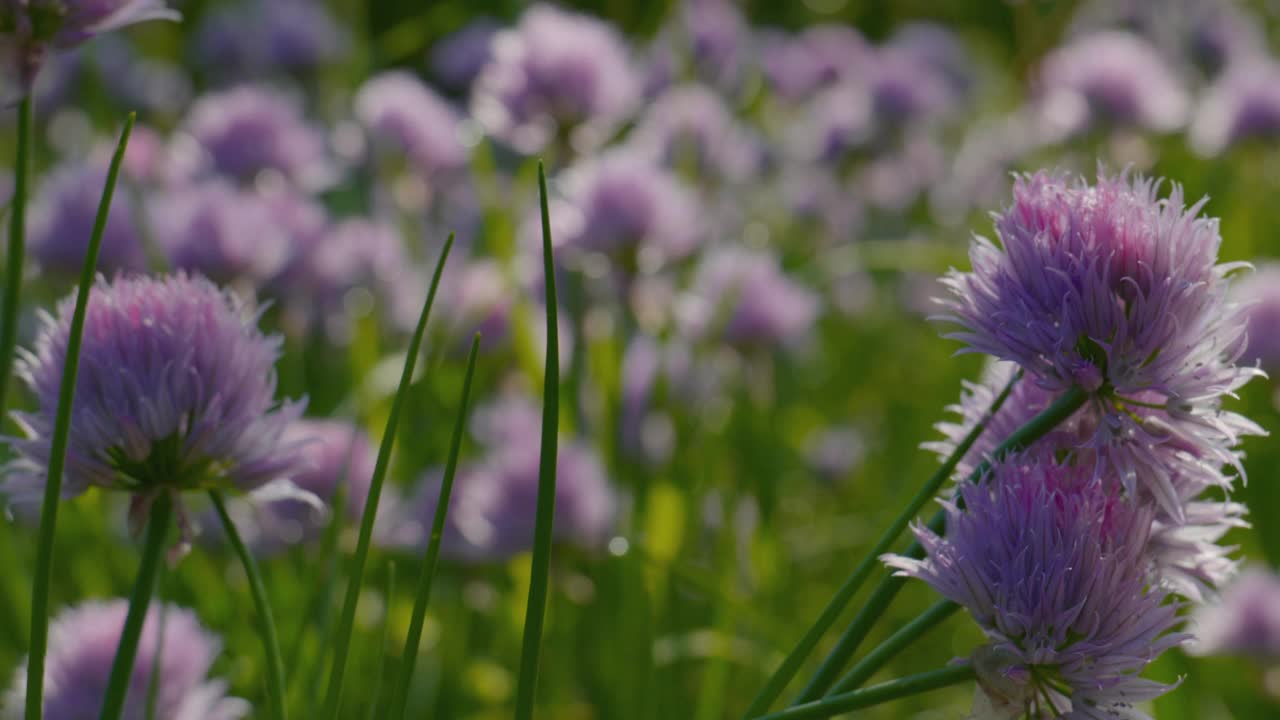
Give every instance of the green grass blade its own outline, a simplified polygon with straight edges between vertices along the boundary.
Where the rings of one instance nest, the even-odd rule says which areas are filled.
[[[959,605],[946,599],[936,603],[919,616],[901,628],[869,653],[852,668],[832,689],[832,693],[846,693],[858,689],[893,657],[960,609]]]
[[[522,646],[515,712],[515,720],[531,720],[533,714],[540,646],[546,608],[555,505],[559,412],[559,362],[557,301],[545,172],[540,162],[538,176],[539,184],[546,294],[546,355],[545,359],[539,478],[531,575]]]
[[[966,664],[909,676],[851,692],[822,699],[756,718],[756,720],[819,720],[913,695],[965,682],[974,679],[974,669]]]
[[[139,642],[165,549],[165,540],[173,510],[172,502],[167,493],[162,493],[153,500],[148,513],[148,522],[143,552],[131,597],[125,622],[110,673],[102,708],[99,716],[100,720],[121,720],[131,681]]]
[[[383,635],[377,662],[377,668],[374,677],[378,679],[372,697],[367,714],[367,720],[377,720],[380,716],[379,701],[382,695],[380,691],[383,686],[381,680],[385,674],[386,661],[391,649],[391,629],[393,610],[393,603],[396,592],[396,565],[393,561],[388,567],[388,574],[384,594]]]
[[[356,609],[372,538],[374,522],[394,443],[400,413],[410,386],[429,316],[454,238],[452,233],[447,240],[437,263],[426,300],[406,354],[405,363],[398,389],[393,401],[381,442],[362,517],[356,551],[334,643],[334,655],[324,707],[323,717],[333,720],[338,717],[343,687],[346,664],[354,625]]]
[[[879,557],[890,550],[892,545],[924,506],[934,497],[942,485],[950,478],[956,467],[1002,407],[1023,374],[1019,369],[996,397],[982,419],[973,427],[882,535],[841,586],[813,625],[757,694],[744,717],[750,718],[764,713],[781,694],[821,639],[836,621],[871,574],[880,565]]]
[[[853,654],[906,581],[904,577],[890,575],[883,580],[851,623],[794,704],[808,702],[824,695]],[[1051,405],[1010,435],[993,453],[993,458],[998,459],[1024,448],[1045,435],[1069,417],[1084,404],[1088,397],[1087,393],[1074,386],[1065,392]],[[990,459],[980,464],[967,478],[967,482],[979,482],[988,472],[990,465]],[[945,520],[945,512],[939,511],[930,522],[930,527],[940,533]],[[906,552],[909,557],[923,557],[923,548],[915,541]]]
[[[245,570],[255,608],[267,662],[267,681],[268,699],[271,716],[279,720],[286,720],[287,716],[285,705],[287,695],[285,687],[284,673],[277,632],[265,587],[255,559],[246,547],[226,509],[224,499],[218,490],[210,490],[209,495],[229,542]]]
[[[470,349],[460,402],[433,522],[430,538],[419,580],[410,626],[405,642],[400,673],[391,700],[387,717],[393,720],[403,718],[419,649],[424,622],[443,535],[443,531],[455,476],[462,439],[466,423],[469,398],[480,342],[480,334],[476,333]]]
[[[32,126],[33,104],[32,95],[29,91],[18,105],[17,147],[14,169],[14,190],[11,202],[6,278],[3,300],[3,323],[0,327],[0,425],[6,416],[8,390],[10,385],[13,359],[16,346],[18,317],[25,260],[25,242],[26,212],[32,148]]]
[[[81,272],[71,324],[63,373],[60,384],[45,491],[41,510],[32,596],[28,669],[25,716],[26,720],[41,720],[43,707],[43,683],[48,636],[49,596],[53,565],[53,545],[69,436],[72,409],[87,307],[105,226],[123,158],[136,116],[131,113],[126,119],[117,148],[112,159]],[[7,357],[0,384],[7,384],[9,371]],[[30,113],[29,99],[24,101],[26,115]],[[14,212],[19,213],[19,203],[15,203]],[[11,355],[11,347],[5,352]]]

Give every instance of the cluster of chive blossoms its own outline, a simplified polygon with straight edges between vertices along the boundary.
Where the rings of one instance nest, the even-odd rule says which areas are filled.
[[[960,326],[951,336],[994,358],[982,382],[966,385],[955,422],[938,425],[945,438],[926,447],[948,457],[981,421],[987,427],[956,466],[962,483],[945,503],[946,533],[915,527],[925,558],[886,556],[886,563],[967,608],[990,639],[972,658],[981,688],[992,705],[1032,718],[1144,718],[1134,704],[1172,689],[1139,676],[1162,651],[1185,642],[1180,608],[1212,598],[1237,569],[1221,537],[1243,523],[1244,507],[1228,497],[1240,468],[1239,440],[1262,429],[1222,406],[1223,399],[1262,372],[1240,362],[1246,343],[1246,317],[1230,288],[1240,264],[1218,264],[1218,221],[1199,216],[1204,202],[1185,207],[1177,185],[1161,198],[1159,182],[1127,175],[1098,177],[1097,183],[1043,172],[1016,179],[1012,205],[994,217],[998,243],[978,236],[971,247],[972,272],[951,271],[941,320]],[[1066,417],[1019,451],[1000,457],[995,450],[1015,431],[1055,405]],[[1006,387],[1004,403],[990,412]]]
[[[179,274],[164,277],[122,276],[112,281],[100,278],[91,291],[86,314],[62,489],[64,498],[75,496],[94,486],[129,491],[135,498],[135,519],[143,517],[151,501],[166,493],[176,500],[182,491],[218,488],[241,492],[294,489],[288,479],[301,465],[299,446],[285,437],[285,430],[302,414],[302,403],[276,403],[274,363],[279,353],[279,339],[263,335],[256,326],[257,316],[241,299],[204,278]],[[70,336],[74,297],[61,302],[55,315],[45,315],[31,351],[23,353],[16,370],[38,402],[34,411],[13,413],[26,437],[10,439],[17,457],[7,466],[1,490],[16,508],[39,507],[46,485],[60,384]]]

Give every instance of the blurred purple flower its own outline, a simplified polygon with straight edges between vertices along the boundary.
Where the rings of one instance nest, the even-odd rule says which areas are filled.
[[[165,247],[174,268],[198,272],[218,283],[227,284],[246,282],[253,288],[260,288],[284,268],[293,250],[290,236],[276,219],[273,210],[261,196],[251,191],[240,190],[218,178],[178,189],[159,199],[153,206],[153,228]]]
[[[938,319],[961,327],[948,335],[974,350],[1018,363],[1038,385],[1055,394],[1075,385],[1090,394],[1088,403],[1097,423],[1088,445],[1098,456],[1098,474],[1118,479],[1129,493],[1149,492],[1174,521],[1182,520],[1181,497],[1165,464],[1173,453],[1192,466],[1240,465],[1231,449],[1243,435],[1263,432],[1244,417],[1220,410],[1220,400],[1260,373],[1235,364],[1246,342],[1244,315],[1228,296],[1229,276],[1240,264],[1216,264],[1221,239],[1216,220],[1197,217],[1204,201],[1184,208],[1181,190],[1176,184],[1167,198],[1157,199],[1158,181],[1101,176],[1096,185],[1043,172],[1016,179],[1013,205],[995,217],[1000,246],[978,236],[971,245],[972,272],[952,271],[945,279],[952,296],[941,301],[946,313]],[[1209,470],[1209,477],[1226,482],[1220,472]],[[1143,415],[1140,410],[1154,406],[1161,412]]]
[[[966,95],[974,82],[974,71],[972,58],[956,34],[944,26],[933,23],[916,21],[900,25],[894,32],[886,46],[905,53],[946,79],[952,92],[958,96]]]
[[[757,172],[763,163],[764,153],[761,143],[736,122],[718,95],[702,85],[685,85],[671,88],[655,99],[638,122],[628,140],[638,152],[652,156],[665,166],[683,175],[687,172],[699,179],[720,179],[730,182],[746,181]]]
[[[717,247],[705,254],[680,312],[685,332],[695,338],[721,338],[730,344],[742,346],[771,346],[792,342],[808,332],[816,320],[819,310],[818,298],[813,292],[787,277],[779,267],[776,258],[766,253],[730,247]]]
[[[1280,578],[1270,569],[1252,568],[1245,571],[1229,586],[1224,590],[1218,602],[1198,608],[1189,623],[1197,637],[1187,650],[1196,655],[1245,655],[1269,662],[1280,661]]]
[[[468,154],[459,139],[460,115],[452,106],[410,73],[402,71],[389,71],[373,77],[366,81],[356,93],[355,112],[362,125],[370,132],[375,143],[383,146],[392,154],[408,158],[417,173],[425,179],[431,179],[439,173],[457,170],[465,166]]]
[[[205,16],[194,41],[196,53],[203,68],[218,77],[240,80],[255,78],[277,71],[307,72],[345,57],[349,50],[349,38],[326,9],[324,3],[313,0],[249,0],[233,5],[221,6]]]
[[[1274,140],[1280,137],[1280,65],[1266,57],[1240,61],[1228,69],[1205,93],[1200,102],[1189,131],[1189,143],[1199,154],[1207,156],[1217,155],[1236,143],[1252,139]]]
[[[1241,280],[1234,290],[1234,297],[1246,307],[1248,322],[1247,330],[1248,344],[1241,357],[1242,362],[1257,363],[1270,370],[1280,369],[1280,264],[1272,261],[1258,266],[1255,272]]]
[[[329,181],[330,169],[323,136],[305,121],[298,106],[280,92],[259,86],[243,86],[210,94],[200,97],[191,108],[184,125],[185,130],[204,148],[215,171],[241,181],[250,181],[264,171],[277,171],[287,179],[307,188],[322,186]]]
[[[568,169],[559,181],[565,202],[552,213],[559,216],[560,232],[555,237],[565,246],[584,253],[598,253],[611,257],[627,275],[637,270],[650,271],[668,262],[685,257],[694,251],[703,236],[699,211],[691,191],[671,174],[637,153],[616,150],[589,158]]]
[[[290,478],[298,488],[331,506],[335,503],[340,484],[345,500],[342,508],[333,508],[346,521],[359,521],[363,512],[376,460],[376,450],[365,432],[350,422],[338,420],[316,420],[303,418],[293,423],[284,432],[283,441],[300,448],[300,469]],[[268,501],[249,501],[238,509],[247,522],[240,523],[245,540],[260,550],[268,550],[310,541],[318,537],[326,526],[328,518],[310,501],[286,497]]]
[[[516,28],[498,33],[493,40],[493,56],[476,81],[472,96],[472,114],[488,132],[505,141],[521,153],[536,153],[553,141],[568,141],[575,150],[582,151],[601,144],[612,130],[630,114],[640,99],[640,80],[634,72],[625,40],[611,26],[592,17],[566,11],[539,2],[525,11]]]
[[[433,76],[447,88],[456,92],[467,91],[492,56],[492,41],[502,26],[497,21],[488,17],[480,17],[469,21],[467,25],[443,38],[430,51],[429,62]]]
[[[288,477],[297,465],[297,449],[282,440],[284,429],[300,415],[303,403],[278,403],[274,398],[279,339],[263,335],[256,327],[256,316],[240,299],[203,278],[178,274],[161,278],[129,277],[97,281],[88,304],[63,489],[64,497],[75,497],[93,486],[130,491],[143,506],[159,494],[211,488],[251,491]],[[56,316],[45,315],[33,348],[19,359],[18,372],[36,399],[36,410],[13,414],[26,436],[9,441],[18,457],[6,467],[3,491],[19,508],[42,501],[53,426],[70,328],[74,297],[60,302]]]
[[[836,481],[849,475],[861,465],[867,452],[866,442],[861,432],[852,427],[836,425],[809,433],[805,448],[805,456],[809,466],[822,480],[829,482]]]
[[[407,254],[394,225],[366,218],[347,218],[333,225],[315,239],[305,255],[291,266],[279,292],[285,296],[287,304],[306,316],[309,322],[318,323],[331,339],[344,342],[349,339],[348,325],[351,313],[360,314],[374,307],[399,330],[413,329],[426,288]]]
[[[126,696],[123,717],[135,720],[150,716],[145,709],[155,676],[155,720],[238,720],[248,717],[252,709],[245,700],[228,696],[227,682],[207,678],[221,648],[219,639],[204,628],[192,611],[173,605],[153,604],[147,611]],[[45,670],[43,716],[49,720],[81,720],[97,717],[106,692],[112,664],[128,609],[128,601],[121,599],[102,601],[88,601],[62,611],[51,620]],[[26,666],[25,661],[4,701],[4,718],[21,718],[26,696]]]
[[[761,38],[761,48],[763,71],[772,89],[785,100],[796,100],[864,71],[874,53],[864,38],[853,28],[843,25],[816,25],[796,37],[775,31],[766,31]]]
[[[1133,126],[1145,130],[1165,133],[1179,128],[1186,122],[1189,106],[1187,94],[1167,63],[1148,42],[1132,34],[1115,31],[1103,31],[1077,39],[1049,53],[1043,60],[1040,71],[1039,103],[1043,123],[1059,136],[1071,135],[1099,125]]]
[[[107,174],[107,163],[93,160],[85,164],[61,165],[43,179],[31,210],[29,237],[33,257],[44,271],[65,277],[78,277],[81,269],[95,222]],[[146,256],[139,230],[134,221],[134,213],[130,195],[122,184],[114,194],[103,237],[97,267],[99,271],[108,274],[119,272],[139,272],[146,270]]]
[[[465,347],[474,332],[481,332],[481,351],[490,351],[506,343],[509,338],[512,307],[518,294],[497,262],[489,259],[471,260],[460,270],[446,276],[441,292],[442,308],[449,317],[450,333],[457,339],[460,348]]]
[[[443,551],[457,560],[483,562],[506,559],[532,547],[535,516],[530,510],[536,505],[539,471],[541,414],[538,406],[522,396],[508,396],[487,406],[477,408],[473,421],[473,433],[488,453],[482,463],[459,470],[451,499]],[[556,540],[588,548],[600,547],[612,530],[617,502],[600,460],[587,445],[561,438],[557,463],[555,534]],[[424,482],[409,527],[414,529],[400,537],[410,545],[425,545],[438,499],[439,483],[434,473]]]
[[[987,484],[965,484],[959,488],[959,500],[944,503],[947,513],[945,538],[918,524],[913,530],[928,555],[923,561],[890,555],[883,559],[900,574],[923,580],[948,599],[967,608],[991,642],[974,656],[980,685],[1029,717],[1140,717],[1132,711],[1132,703],[1157,697],[1173,688],[1138,676],[1149,663],[1190,636],[1179,632],[1178,603],[1166,602],[1165,592],[1148,586],[1147,544],[1151,522],[1151,512],[1092,481],[1089,473],[1062,466],[1039,455],[1008,460],[997,466]]]

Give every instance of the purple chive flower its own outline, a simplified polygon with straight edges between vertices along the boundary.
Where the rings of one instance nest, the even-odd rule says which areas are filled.
[[[441,298],[444,312],[447,316],[451,335],[458,340],[460,348],[469,342],[473,333],[481,332],[481,351],[489,351],[504,344],[509,337],[511,325],[511,313],[517,294],[515,289],[499,264],[492,260],[473,260],[444,280]]]
[[[1241,357],[1242,361],[1249,364],[1258,363],[1269,369],[1280,369],[1280,264],[1273,261],[1259,266],[1253,274],[1243,279],[1235,288],[1234,295],[1240,303],[1245,306],[1248,319],[1248,344]]]
[[[669,31],[676,36],[669,41],[688,54],[689,63],[694,74],[717,86],[725,86],[737,80],[743,65],[749,29],[746,21],[736,4],[728,0],[684,0],[680,5],[674,27]]]
[[[1095,185],[1044,172],[1016,179],[1013,205],[995,217],[999,246],[979,236],[970,249],[973,272],[952,271],[945,280],[952,296],[940,302],[947,310],[939,319],[961,327],[947,336],[967,343],[968,349],[1018,363],[1043,388],[1057,395],[1073,385],[1089,393],[1088,405],[1096,423],[1086,445],[1098,457],[1097,475],[1118,480],[1131,495],[1140,490],[1156,500],[1173,521],[1183,520],[1177,477],[1183,469],[1199,468],[1191,474],[1229,485],[1217,467],[1240,464],[1232,449],[1243,435],[1263,432],[1246,418],[1220,409],[1220,400],[1259,374],[1258,370],[1234,364],[1245,346],[1245,323],[1239,307],[1228,297],[1229,276],[1240,264],[1216,264],[1221,239],[1216,220],[1197,217],[1204,201],[1184,208],[1181,190],[1176,184],[1167,198],[1157,199],[1158,181],[1102,176]],[[1169,458],[1177,458],[1180,468],[1170,469]]]
[[[206,16],[195,37],[195,51],[203,67],[218,77],[242,79],[262,76],[274,71],[306,72],[343,58],[348,52],[349,38],[321,3],[310,0],[270,0],[266,2],[253,1],[220,7]]]
[[[541,416],[539,407],[525,397],[511,396],[476,410],[473,422],[473,433],[488,453],[480,463],[460,470],[453,490],[443,551],[458,560],[480,562],[504,559],[532,548],[535,515],[529,511],[537,502]],[[591,549],[601,545],[613,527],[617,501],[600,460],[586,444],[561,439],[557,463],[555,533],[557,540]],[[438,498],[439,482],[433,473],[423,485],[414,518],[400,537],[407,543],[425,545]]]
[[[29,92],[49,48],[68,49],[81,44],[97,35],[149,20],[179,20],[181,15],[166,6],[164,0],[9,0],[0,5],[0,52],[4,53],[2,73],[13,77],[23,93]]]
[[[68,164],[57,168],[43,180],[32,207],[29,233],[32,255],[43,271],[66,277],[77,277],[82,267],[99,206],[107,173],[106,162],[92,160],[85,164]],[[146,269],[146,256],[140,232],[134,221],[133,207],[129,193],[121,186],[114,196],[102,239],[97,269],[105,273],[142,271]]]
[[[263,335],[256,327],[256,316],[240,299],[205,279],[181,274],[164,277],[121,277],[111,281],[98,279],[88,304],[63,489],[64,497],[73,497],[94,486],[133,492],[141,510],[159,493],[212,488],[252,491],[280,479],[284,487],[297,462],[297,449],[281,441],[285,428],[301,414],[302,403],[277,403],[274,398],[279,339]],[[36,410],[13,414],[26,436],[10,440],[18,458],[7,467],[2,489],[15,506],[29,506],[42,501],[58,394],[67,347],[74,297],[60,302],[56,316],[45,315],[32,350],[21,356],[17,371],[36,399]]]
[[[459,138],[460,115],[452,106],[409,72],[391,71],[370,78],[360,87],[355,99],[355,115],[372,136],[375,144],[383,146],[393,154],[408,158],[417,173],[430,179],[439,173],[457,170],[465,166],[468,156]]]
[[[973,63],[966,49],[954,32],[941,25],[927,22],[910,22],[897,27],[887,46],[905,52],[946,79],[952,91],[958,95],[966,94],[974,81]]]
[[[1179,607],[1161,589],[1150,587],[1146,549],[1151,523],[1150,508],[1133,503],[1091,479],[1090,474],[1038,457],[1013,458],[997,466],[987,484],[966,484],[958,490],[965,507],[946,501],[947,534],[941,538],[918,524],[913,530],[928,554],[923,561],[889,555],[883,559],[900,574],[925,581],[944,597],[967,608],[990,642],[974,656],[983,688],[998,687],[1002,699],[1026,717],[1141,718],[1131,704],[1157,697],[1173,687],[1138,677],[1143,669],[1165,651],[1190,637],[1177,631]]]
[[[204,628],[192,611],[177,606],[156,604],[150,607],[144,622],[122,716],[131,720],[147,718],[146,707],[155,676],[155,720],[238,720],[248,717],[252,709],[245,700],[227,696],[227,682],[207,678],[221,647],[219,639]],[[62,611],[51,621],[45,671],[43,716],[49,720],[81,720],[97,717],[105,695],[112,663],[129,607],[125,598],[103,601],[89,601]],[[26,667],[24,662],[5,698],[3,718],[21,718],[26,696]]]
[[[546,4],[535,4],[524,12],[516,28],[500,32],[493,40],[493,57],[477,79],[472,93],[472,113],[485,129],[523,153],[535,153],[555,140],[568,140],[578,151],[596,146],[631,112],[639,100],[640,80],[634,72],[625,41],[612,27],[590,16],[568,12]]]
[[[792,342],[807,333],[816,320],[819,309],[818,299],[813,292],[787,277],[779,267],[776,258],[766,253],[736,248],[721,247],[710,251],[704,258],[680,312],[686,333],[697,338],[720,337],[730,344],[742,346],[770,346]]]
[[[299,448],[300,468],[291,478],[296,487],[328,505],[336,502],[339,485],[346,499],[341,508],[333,508],[346,519],[358,521],[363,512],[376,461],[376,450],[365,432],[348,421],[300,419],[289,426],[283,434],[283,441]],[[238,509],[248,522],[243,523],[245,539],[260,549],[275,549],[313,540],[320,535],[328,520],[311,501],[285,497],[264,502],[252,500]]]
[[[247,282],[252,287],[260,287],[284,267],[292,252],[291,237],[275,218],[275,214],[263,197],[251,191],[243,191],[221,180],[215,179],[178,189],[156,202],[153,213],[153,230],[164,245],[174,268],[197,272],[218,283],[228,284]]]
[[[762,63],[765,76],[773,90],[785,99],[796,100],[864,71],[874,52],[866,41],[855,29],[842,25],[817,25],[795,37],[775,32],[766,32],[761,40]]]
[[[697,178],[714,178],[732,182],[742,182],[754,175],[763,163],[764,154],[759,141],[751,136],[735,121],[719,96],[708,88],[697,84],[673,87],[660,95],[647,109],[630,136],[630,143],[641,153],[653,157],[663,165],[683,174],[688,171]]]
[[[1040,103],[1044,123],[1058,133],[1069,135],[1097,125],[1131,126],[1158,132],[1169,132],[1182,126],[1186,119],[1189,101],[1185,91],[1167,63],[1152,46],[1138,36],[1118,31],[1103,31],[1083,37],[1048,54],[1042,63],[1040,75]]]
[[[206,95],[195,102],[185,122],[185,129],[203,148],[213,169],[217,172],[240,181],[250,181],[264,171],[274,171],[307,188],[322,185],[328,181],[329,167],[322,135],[306,123],[298,106],[277,91],[257,86],[243,86],[233,89]]]
[[[378,306],[383,316],[400,329],[413,329],[425,290],[418,273],[408,257],[393,225],[365,218],[349,218],[334,225],[321,234],[289,270],[279,290],[288,303],[306,314],[311,322],[317,322],[332,339],[344,341],[349,337],[349,315],[367,313],[369,305]]]
[[[864,82],[842,82],[817,92],[811,101],[808,111],[793,125],[787,135],[797,160],[806,163],[818,162],[839,165],[856,152],[867,148],[876,137],[878,128],[874,114],[873,100]]]
[[[1200,102],[1189,132],[1191,146],[1201,155],[1210,156],[1219,154],[1234,144],[1251,139],[1274,140],[1280,136],[1280,65],[1264,57],[1241,61],[1230,68],[1208,89]]]
[[[501,27],[496,20],[486,17],[480,17],[440,40],[431,50],[429,59],[432,75],[447,88],[454,91],[464,91],[469,89],[475,79],[492,57],[492,40]]]
[[[565,198],[564,207],[556,213],[561,216],[558,240],[579,252],[606,254],[621,264],[624,272],[651,269],[690,254],[702,239],[702,230],[697,203],[688,188],[673,176],[637,153],[616,151],[592,157],[570,168],[559,182]]]
[[[1223,592],[1218,602],[1198,608],[1191,618],[1190,625],[1195,634],[1195,640],[1187,650],[1195,655],[1244,655],[1270,662],[1280,661],[1280,578],[1270,569],[1252,568],[1245,571]]]
[[[1185,451],[1173,442],[1150,450],[1153,467],[1141,469],[1141,473],[1167,475],[1172,503],[1182,514],[1175,520],[1164,507],[1156,510],[1147,553],[1161,581],[1170,590],[1198,603],[1211,596],[1235,574],[1236,564],[1229,555],[1233,548],[1217,544],[1230,529],[1244,526],[1245,506],[1235,502],[1201,497],[1209,487],[1230,489],[1230,481],[1222,475],[1223,457],[1199,457]],[[1058,396],[1026,376],[1015,385],[1001,410],[991,418],[985,430],[957,466],[957,478],[967,478],[983,460],[991,460],[996,447],[1051,404]],[[1017,366],[1007,362],[992,362],[979,383],[966,383],[959,403],[947,409],[959,416],[957,420],[936,425],[945,439],[922,445],[945,459],[990,408],[996,396],[1012,378]],[[1090,441],[1098,432],[1099,419],[1091,408],[1082,408],[1031,447],[1034,452],[1057,452],[1061,463],[1092,469],[1098,464],[1097,453],[1090,448]],[[1157,409],[1133,408],[1135,416],[1145,422],[1169,423],[1168,415]],[[1215,446],[1232,447],[1234,439],[1212,438]],[[1228,452],[1228,463],[1238,462],[1238,453]]]
[[[876,50],[867,80],[871,102],[875,117],[885,130],[906,124],[926,122],[941,116],[957,104],[958,96],[954,80],[935,64],[939,60],[922,52],[914,46],[889,44]]]

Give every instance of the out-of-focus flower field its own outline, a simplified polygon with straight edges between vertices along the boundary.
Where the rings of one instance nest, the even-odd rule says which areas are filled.
[[[680,0],[560,4],[488,0],[169,0],[182,19],[139,22],[45,54],[31,93],[34,139],[18,342],[20,350],[3,427],[7,518],[0,526],[0,686],[12,689],[0,716],[20,718],[43,483],[18,445],[51,429],[31,419],[54,400],[61,367],[40,366],[44,316],[74,293],[117,137],[129,112],[137,112],[97,263],[106,280],[182,271],[213,283],[121,290],[209,321],[170,348],[127,347],[83,358],[82,374],[172,351],[180,360],[155,373],[209,372],[225,405],[207,435],[239,449],[222,470],[238,490],[261,490],[266,475],[288,474],[309,496],[228,493],[228,509],[260,567],[280,640],[290,717],[319,718],[374,461],[436,261],[454,234],[379,501],[338,718],[388,718],[474,334],[481,333],[468,420],[405,717],[468,720],[510,718],[516,701],[535,525],[548,289],[543,267],[537,162],[544,163],[555,260],[561,380],[555,530],[535,715],[554,720],[738,719],[858,562],[940,462],[931,446],[984,365],[936,319],[947,270],[969,270],[972,235],[995,237],[992,214],[1010,207],[1015,171],[1166,177],[1221,224],[1220,260],[1254,263],[1231,287],[1236,299],[1255,302],[1241,363],[1280,373],[1280,4],[1223,0],[929,2]],[[1160,720],[1280,718],[1280,583],[1264,570],[1280,561],[1280,388],[1260,377],[1224,403],[1274,435],[1247,436],[1233,497],[1250,511],[1221,541],[1244,574],[1223,585],[1227,609],[1181,608],[1202,638],[1161,655],[1144,676],[1181,686],[1141,707]],[[199,659],[197,675],[266,716],[266,663],[247,576],[204,493],[184,493],[153,602],[185,607],[164,626]],[[81,632],[55,619],[74,606],[88,628],[123,620],[85,601],[128,598],[138,567],[146,505],[127,493],[67,483],[53,550],[50,654]],[[891,660],[872,682],[943,667],[983,644],[983,631],[961,611]],[[971,681],[858,711],[847,717],[961,719],[974,705]],[[0,192],[10,213],[21,78],[15,59],[0,85]],[[925,583],[909,581],[862,647],[869,650],[939,599]],[[869,582],[781,697],[793,699],[868,594]],[[76,400],[130,408],[136,378],[121,371],[119,384]],[[91,308],[85,343],[129,311]],[[70,671],[68,682],[106,683],[114,637],[99,668]],[[292,474],[273,466],[266,441],[304,457]],[[71,437],[68,477],[88,466],[85,434]],[[228,303],[275,341],[259,337],[220,315]],[[145,427],[166,409],[100,419]],[[143,632],[140,658],[167,641]],[[172,719],[223,719],[210,708]]]

